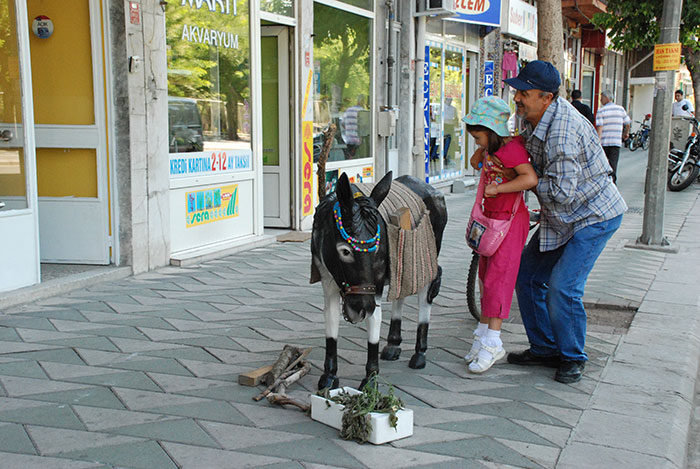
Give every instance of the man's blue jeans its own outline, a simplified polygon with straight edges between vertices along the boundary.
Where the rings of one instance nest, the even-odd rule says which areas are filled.
[[[530,343],[532,354],[539,356],[560,356],[563,361],[584,361],[588,358],[584,350],[586,331],[586,316],[582,299],[587,278],[601,252],[612,235],[619,228],[622,218],[621,216],[580,229],[566,244],[552,251],[539,252],[539,230],[532,238],[523,251],[516,287],[517,296],[522,320]]]

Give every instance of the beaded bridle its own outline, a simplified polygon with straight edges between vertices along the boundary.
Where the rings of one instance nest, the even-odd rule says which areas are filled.
[[[343,225],[339,202],[336,202],[333,209],[336,226],[342,237],[350,246],[354,250],[358,252],[368,253],[377,251],[380,244],[381,236],[381,230],[379,222],[377,225],[377,230],[375,236],[366,240],[359,240],[348,234]],[[352,294],[359,294],[376,295],[376,286],[373,284],[351,285],[343,280],[341,291],[343,295]],[[345,317],[346,321],[349,318]]]

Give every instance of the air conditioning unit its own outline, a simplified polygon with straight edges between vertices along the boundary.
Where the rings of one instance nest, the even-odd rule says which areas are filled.
[[[414,16],[451,16],[456,14],[455,0],[416,0],[416,11]]]

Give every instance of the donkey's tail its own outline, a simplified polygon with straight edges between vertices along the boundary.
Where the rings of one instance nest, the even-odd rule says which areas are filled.
[[[441,284],[442,268],[438,265],[438,274],[434,280],[430,284],[427,295],[427,299],[428,303],[432,304],[433,300],[439,294]]]

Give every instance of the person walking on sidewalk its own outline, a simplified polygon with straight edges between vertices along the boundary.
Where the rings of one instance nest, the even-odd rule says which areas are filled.
[[[601,102],[603,105],[598,111],[596,115],[596,125],[601,144],[612,170],[612,179],[616,184],[616,173],[622,141],[627,139],[631,120],[624,108],[614,103],[614,95],[608,90],[601,92]]]
[[[580,90],[576,89],[571,92],[571,102],[572,106],[576,108],[594,127],[595,125],[595,120],[591,108],[587,105],[582,102],[582,94]]]
[[[483,203],[484,214],[490,218],[507,220],[511,217],[514,205],[518,203],[517,212],[506,235],[498,249],[490,256],[480,256],[478,272],[481,287],[481,319],[474,333],[474,339],[470,352],[465,356],[470,373],[484,373],[498,360],[506,356],[500,335],[503,320],[509,316],[522,250],[526,242],[529,229],[529,213],[523,199],[523,191],[536,186],[537,178],[521,137],[511,138],[508,127],[510,108],[506,102],[497,97],[484,97],[476,102],[468,115],[462,119],[467,125],[467,130],[478,146],[485,149],[482,165],[484,169],[483,177],[485,185]],[[515,177],[509,179],[504,177],[501,167],[514,169]],[[483,200],[476,200],[477,205]]]
[[[554,379],[565,384],[581,380],[587,358],[584,350],[586,335],[586,314],[582,300],[586,279],[608,240],[619,227],[627,206],[609,175],[610,168],[595,130],[575,108],[559,95],[560,74],[551,63],[537,60],[527,64],[515,78],[507,79],[506,83],[517,90],[514,99],[519,117],[524,118],[523,138],[538,179],[535,191],[541,207],[540,226],[523,251],[516,285],[516,291],[522,319],[531,347],[523,352],[507,354],[508,363],[520,365],[543,365],[558,368]]]

